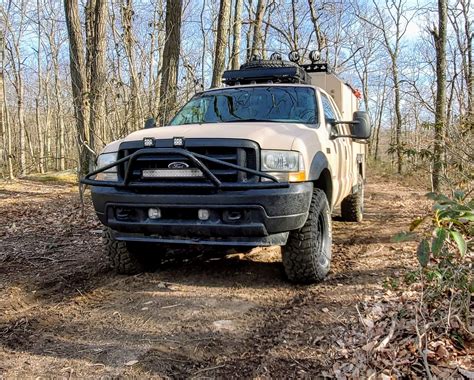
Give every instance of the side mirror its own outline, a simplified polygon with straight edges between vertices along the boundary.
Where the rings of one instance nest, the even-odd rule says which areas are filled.
[[[337,128],[337,123],[335,119],[326,119],[326,122],[329,129],[329,135],[330,139],[335,139],[338,137],[339,133],[338,129]]]
[[[156,122],[154,118],[148,118],[145,122],[144,129],[147,129],[156,127]]]
[[[353,115],[353,119],[354,123],[351,126],[351,134],[355,136],[355,138],[360,139],[369,139],[371,134],[371,126],[369,117],[366,111],[356,111]]]

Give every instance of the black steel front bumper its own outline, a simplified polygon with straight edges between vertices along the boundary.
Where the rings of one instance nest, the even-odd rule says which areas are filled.
[[[137,192],[130,189],[96,186],[91,187],[93,203],[100,221],[115,231],[115,236],[118,240],[174,243],[249,246],[282,245],[286,243],[289,231],[302,227],[307,218],[314,184],[308,182],[290,184],[281,188],[265,188],[234,191],[223,191],[204,194],[154,194]],[[159,219],[149,219],[148,208],[159,208],[163,216]],[[208,220],[198,220],[198,209],[209,209],[210,216]]]
[[[102,223],[112,229],[117,240],[195,244],[258,246],[267,245],[282,245],[286,243],[289,231],[302,227],[307,218],[313,189],[312,183],[294,183],[280,182],[270,174],[190,151],[183,147],[159,147],[155,144],[152,148],[141,148],[137,151],[85,176],[80,182],[91,186],[92,198],[98,216]],[[131,179],[132,165],[135,160],[157,154],[165,155],[178,155],[189,161],[195,167],[200,169],[205,179],[199,182],[180,181],[176,178],[171,181],[160,180],[150,181],[135,181]],[[206,163],[220,164],[226,167],[257,176],[267,181],[229,183],[220,181],[208,167]],[[116,182],[99,181],[95,179],[95,175],[122,164],[126,164],[124,175]],[[149,219],[148,212],[150,208],[159,208],[162,216],[157,219]],[[201,209],[207,210],[210,217],[206,220],[199,219],[198,214]]]

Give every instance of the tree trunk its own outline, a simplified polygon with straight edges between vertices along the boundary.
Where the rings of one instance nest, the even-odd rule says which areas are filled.
[[[251,60],[256,55],[262,56],[263,49],[262,40],[262,31],[263,17],[265,12],[266,4],[266,0],[258,0],[257,7],[254,24],[253,25],[253,36],[252,47],[250,56]]]
[[[106,25],[108,6],[107,0],[90,0],[95,6],[92,14],[93,20],[93,35],[91,41],[91,45],[87,46],[91,59],[90,90],[90,117],[89,121],[90,141],[90,147],[93,152],[97,152],[99,147],[97,137],[103,137],[105,121],[105,101],[106,79],[106,67],[105,63],[106,53]],[[89,170],[93,170],[93,162],[90,162]]]
[[[124,5],[122,7],[122,15],[123,35],[125,51],[127,56],[129,71],[131,86],[130,84],[131,91],[130,95],[131,99],[130,100],[132,112],[132,126],[133,130],[138,130],[141,126],[143,116],[141,112],[142,108],[139,95],[139,82],[133,50],[134,42],[132,28],[132,21],[133,9],[132,0],[126,0]]]
[[[241,38],[242,18],[242,14],[243,0],[236,0],[235,4],[234,13],[233,36],[233,41],[231,62],[232,62],[231,68],[234,70],[238,70],[240,66],[240,54]]]
[[[203,91],[206,87],[205,83],[205,79],[206,75],[205,74],[206,60],[207,38],[207,33],[205,28],[205,24],[204,17],[206,5],[206,0],[203,0],[202,5],[200,16],[200,25],[203,47],[202,45],[201,64],[201,84]]]
[[[377,124],[376,125],[375,138],[374,159],[376,162],[379,158],[379,150],[380,132],[382,124],[382,121],[384,110],[386,98],[386,83],[387,81],[386,76],[384,82],[383,86],[382,95],[378,98],[382,100],[378,111],[378,115],[376,116],[376,120]]]
[[[81,30],[81,24],[80,20],[77,0],[64,0],[64,4],[69,43],[70,65],[71,79],[73,98],[74,111],[75,115],[79,154],[79,170],[81,174],[87,174],[90,165],[93,163],[93,156],[88,148],[90,140],[89,122],[89,104],[87,98],[88,89],[84,55],[84,47]]]
[[[16,85],[17,89],[17,112],[19,131],[19,137],[20,159],[20,175],[23,176],[27,174],[26,164],[26,144],[27,142],[25,126],[24,109],[24,92],[21,74],[21,72],[17,72],[17,81]]]
[[[392,57],[392,72],[394,84],[395,100],[394,109],[395,107],[395,139],[397,159],[397,173],[400,174],[402,173],[403,163],[403,157],[401,137],[402,131],[402,121],[401,108],[400,85],[398,75],[398,70],[396,57]]]
[[[39,154],[38,167],[40,173],[44,173],[44,144],[43,127],[40,120],[40,104],[42,97],[42,71],[41,48],[41,38],[42,34],[41,21],[41,11],[40,0],[37,0],[37,20],[38,26],[37,55],[38,77],[38,92],[35,101],[36,111],[35,109],[37,131],[38,135]]]
[[[4,146],[4,152],[7,164],[7,168],[9,180],[14,178],[12,158],[12,145],[11,130],[9,120],[9,114],[8,110],[6,93],[6,89],[4,81],[4,36],[3,31],[0,31],[0,120]]]
[[[7,146],[7,161],[9,177],[11,179],[15,178],[13,167],[13,154],[12,133],[10,121],[10,117],[6,94],[6,88],[3,82],[3,97],[5,101],[4,104],[5,115],[4,116],[6,132]]]
[[[3,89],[4,85],[3,62],[0,62],[1,66],[0,67],[0,135],[2,140],[2,144],[0,148],[0,160],[4,160],[6,161],[9,154],[6,147],[7,145],[7,138],[5,118],[5,101]],[[0,60],[2,52],[1,49],[1,44],[2,36],[0,31]],[[5,175],[3,175],[3,166],[2,169],[2,177],[5,178]]]
[[[248,61],[251,59],[252,47],[251,45],[253,28],[253,24],[250,23],[247,30],[246,35],[246,61]],[[248,6],[247,4],[248,12],[248,16],[249,20],[252,20],[253,6],[253,0],[248,0]]]
[[[58,55],[57,48],[52,49],[52,59],[54,75],[54,89],[55,93],[57,114],[57,118],[59,137],[57,141],[58,147],[58,165],[60,171],[65,170],[65,133],[64,118],[62,106],[62,100],[60,86]]]
[[[221,80],[225,67],[225,59],[226,47],[228,39],[229,28],[230,12],[230,0],[220,0],[220,7],[218,19],[217,38],[216,37],[215,49],[214,66],[211,87],[217,87],[221,84]]]
[[[467,67],[465,71],[465,79],[467,83],[468,92],[467,117],[467,131],[474,129],[474,65],[473,52],[474,48],[473,43],[474,37],[474,33],[472,29],[473,22],[469,15],[469,7],[470,1],[461,1],[463,11],[464,19],[464,29],[466,40]]]
[[[308,4],[310,9],[311,19],[313,26],[314,31],[316,35],[317,45],[322,57],[323,50],[327,48],[327,43],[326,38],[324,34],[321,29],[319,21],[319,15],[316,10],[314,3],[314,0],[308,0]]]
[[[164,47],[163,55],[162,78],[160,92],[160,110],[159,115],[160,125],[166,123],[175,110],[177,99],[177,90],[178,70],[180,49],[181,31],[182,0],[167,0],[166,15],[166,39]]]
[[[436,98],[434,135],[433,174],[433,190],[438,193],[441,189],[441,178],[443,167],[444,133],[446,125],[446,55],[447,33],[447,0],[438,0],[438,28],[432,30],[436,51],[436,67],[437,85]]]

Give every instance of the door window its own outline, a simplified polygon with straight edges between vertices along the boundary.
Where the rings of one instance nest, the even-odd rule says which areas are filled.
[[[321,100],[324,114],[326,121],[330,119],[337,120],[337,116],[335,111],[330,101],[326,95],[322,93],[321,94]]]

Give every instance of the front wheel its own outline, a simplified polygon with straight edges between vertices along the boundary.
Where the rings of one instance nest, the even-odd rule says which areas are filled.
[[[149,252],[151,246],[134,242],[128,242],[116,240],[111,229],[107,227],[103,232],[103,240],[105,253],[108,257],[112,267],[118,274],[135,274],[147,271],[149,272],[156,270],[158,266],[158,260],[154,257],[153,252]]]
[[[309,212],[307,220],[302,228],[290,232],[289,238],[287,244],[282,249],[282,256],[284,269],[289,280],[301,283],[311,283],[323,280],[329,271],[331,259],[332,231],[330,209],[326,194],[320,189],[314,189]]]

